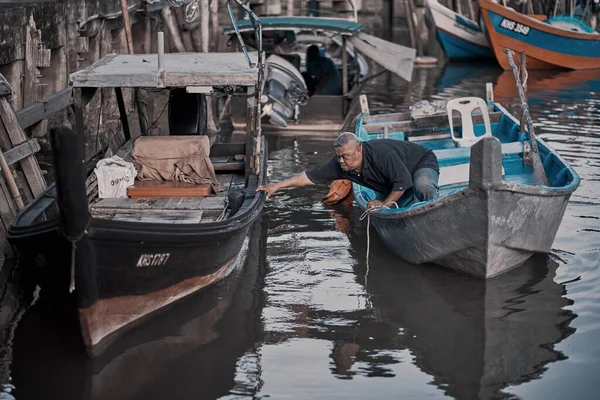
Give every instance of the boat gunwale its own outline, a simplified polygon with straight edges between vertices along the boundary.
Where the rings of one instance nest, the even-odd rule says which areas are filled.
[[[348,36],[352,36],[362,31],[363,27],[361,23],[348,20],[344,18],[320,17],[296,16],[273,16],[261,18],[262,31],[284,31],[288,30],[297,31],[324,31],[335,32],[342,35]],[[305,25],[283,24],[279,25],[276,23],[270,26],[269,23],[272,23],[277,20],[288,20],[290,19],[295,19],[299,21],[313,21],[317,20],[324,21],[341,22],[353,25],[355,29],[342,28],[331,26],[325,26],[321,27]],[[238,29],[240,33],[251,32],[253,29],[252,25],[246,26],[245,20],[241,21],[242,26],[238,25]],[[235,33],[233,26],[227,26],[223,28],[223,35],[234,35]]]

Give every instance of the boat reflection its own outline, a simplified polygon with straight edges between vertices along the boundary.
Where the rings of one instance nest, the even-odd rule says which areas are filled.
[[[261,313],[264,302],[263,292],[266,239],[266,224],[262,216],[254,227],[249,241],[247,261],[244,267],[216,286],[187,299],[156,316],[151,322],[140,325],[111,346],[99,357],[90,359],[85,356],[78,333],[76,316],[67,305],[53,304],[42,297],[26,314],[16,329],[12,374],[16,399],[76,399],[193,398],[212,399],[227,395],[236,384],[236,363],[262,336]]]
[[[558,101],[566,103],[570,100],[585,100],[593,98],[593,93],[600,93],[600,70],[581,70],[577,71],[571,70],[567,71],[561,70],[536,70],[528,71],[527,88],[528,103],[531,105],[546,101],[554,103]],[[494,86],[494,91],[496,100],[504,104],[514,103],[518,101],[518,95],[512,71],[503,71],[498,77]]]
[[[502,396],[501,391],[510,385],[516,385],[538,378],[547,368],[548,364],[567,358],[555,346],[576,331],[570,324],[577,315],[565,308],[573,303],[566,295],[565,286],[554,281],[558,264],[552,256],[539,254],[533,257],[518,269],[489,280],[481,280],[432,265],[416,266],[404,263],[388,251],[371,227],[369,268],[367,274],[365,237],[366,225],[358,220],[355,210],[350,207],[336,207],[332,212],[336,222],[349,237],[356,264],[354,268],[357,278],[366,288],[372,312],[359,318],[353,340],[337,341],[332,356],[339,374],[343,377],[358,372],[350,363],[361,363],[360,373],[370,376],[393,376],[390,364],[400,362],[397,357],[390,357],[390,350],[408,349],[413,356],[413,365],[433,377],[432,383],[448,395],[458,398],[488,398]]]

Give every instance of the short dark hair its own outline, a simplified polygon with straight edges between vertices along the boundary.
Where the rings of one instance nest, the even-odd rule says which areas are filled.
[[[334,143],[334,148],[341,147],[351,143],[355,143],[357,146],[361,146],[361,142],[356,135],[350,132],[342,132],[337,138]]]
[[[318,46],[313,44],[314,45],[312,45],[308,47],[306,57],[307,55],[307,59],[311,60],[319,56],[319,48]]]

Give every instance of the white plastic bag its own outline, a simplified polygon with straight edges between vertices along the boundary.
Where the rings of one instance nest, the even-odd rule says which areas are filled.
[[[99,198],[123,198],[127,197],[127,188],[133,185],[137,172],[133,164],[124,160],[120,157],[115,155],[109,158],[102,159],[98,162],[94,171],[97,177],[98,183]]]

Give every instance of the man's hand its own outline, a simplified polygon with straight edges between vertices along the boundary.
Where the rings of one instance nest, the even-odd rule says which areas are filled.
[[[308,178],[305,172],[302,172],[280,182],[268,185],[264,185],[260,186],[256,189],[256,192],[263,191],[267,191],[267,199],[269,199],[274,193],[280,189],[294,187],[299,187],[313,185],[312,181]]]
[[[262,191],[266,191],[267,192],[267,196],[266,199],[269,199],[278,189],[276,186],[276,184],[273,184],[269,185],[265,185],[259,186],[256,190],[256,192]]]
[[[383,207],[384,203],[382,201],[378,200],[372,200],[367,203],[367,209],[370,209],[376,207]]]

